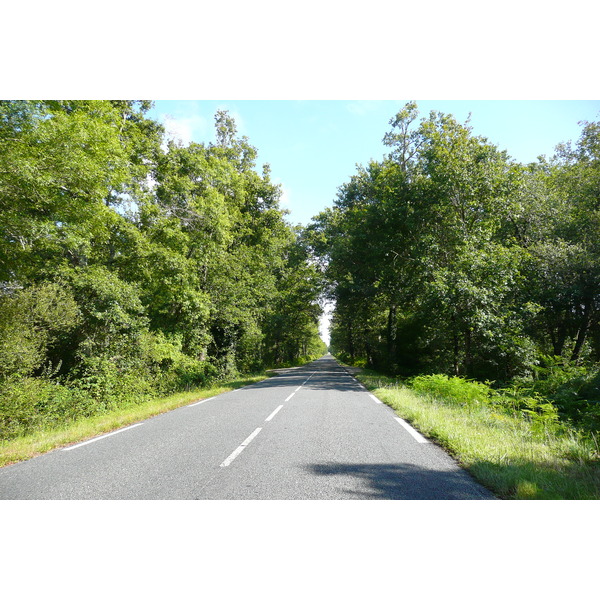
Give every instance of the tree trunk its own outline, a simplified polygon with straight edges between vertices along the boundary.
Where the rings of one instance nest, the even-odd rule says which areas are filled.
[[[353,338],[352,324],[350,321],[348,329],[348,348],[352,361],[354,361],[355,355],[355,351],[354,347]]]
[[[451,316],[451,321],[453,324],[453,332],[452,336],[453,342],[453,372],[454,376],[458,377],[459,373],[459,337],[455,326],[456,320],[455,314]]]
[[[592,308],[592,301],[588,300],[585,304],[580,326],[577,336],[575,346],[572,353],[571,361],[578,365],[581,351],[587,336],[591,322]]]
[[[567,336],[567,328],[564,320],[558,327],[557,336],[557,340],[556,345],[554,348],[555,356],[562,356],[563,351]]]
[[[471,331],[470,327],[466,327],[464,332],[465,338],[465,373],[467,378],[471,378],[473,373],[472,362],[472,351],[471,346],[472,338]]]
[[[397,322],[396,324],[397,307],[393,304],[389,306],[387,329],[387,362],[394,370],[395,369],[397,349],[396,344]]]
[[[367,362],[367,365],[371,368],[372,368],[376,369],[377,367],[374,362],[373,357],[373,355],[370,344],[367,342],[365,342],[365,350]]]

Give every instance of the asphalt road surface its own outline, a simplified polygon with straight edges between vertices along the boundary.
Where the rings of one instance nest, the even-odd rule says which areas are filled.
[[[253,385],[187,406],[79,444],[59,449],[27,461],[0,469],[0,499],[427,499],[493,499],[494,495],[477,483],[444,451],[421,436],[388,407],[380,402],[329,355],[302,367],[282,371],[276,376]]]

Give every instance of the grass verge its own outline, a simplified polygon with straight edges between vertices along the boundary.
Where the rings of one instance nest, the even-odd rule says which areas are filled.
[[[67,423],[58,428],[46,429],[24,436],[0,442],[0,467],[31,458],[54,449],[91,438],[146,419],[151,417],[200,400],[227,392],[265,379],[268,375],[255,375],[228,382],[223,382],[217,386],[178,393],[162,398],[158,398],[139,404],[129,404],[103,414]]]
[[[452,455],[481,483],[501,499],[600,499],[600,464],[597,445],[580,435],[577,430],[563,427],[553,432],[535,430],[525,418],[496,411],[489,405],[465,406],[427,395],[419,394],[391,379],[369,371],[364,371],[355,375],[374,394],[393,409],[401,417],[410,422],[425,435],[438,443]]]

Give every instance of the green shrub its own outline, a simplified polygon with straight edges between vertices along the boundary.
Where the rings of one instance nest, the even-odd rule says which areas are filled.
[[[0,439],[6,439],[26,434],[43,427],[55,425],[84,416],[88,416],[95,413],[97,408],[93,399],[80,390],[69,388],[57,382],[41,377],[24,377],[5,381],[0,387]]]
[[[0,379],[6,379],[14,375],[29,376],[42,367],[47,359],[48,350],[59,341],[62,336],[70,332],[79,323],[79,314],[77,306],[70,292],[57,284],[43,283],[0,296]]]
[[[559,357],[552,357],[544,356],[544,365],[536,368],[536,377],[527,379],[523,378],[515,380],[509,391],[522,396],[539,396],[547,398],[558,410],[563,420],[567,420],[578,426],[591,431],[597,431],[600,427],[600,372],[597,367],[581,366],[574,365]]]
[[[145,332],[141,338],[139,359],[148,377],[152,379],[154,388],[160,393],[169,393],[186,390],[204,385],[217,377],[217,369],[206,361],[188,355],[183,352],[183,340],[181,335],[177,334],[167,335],[161,332]]]
[[[495,407],[505,411],[522,417],[530,423],[531,431],[535,436],[540,437],[556,432],[559,426],[559,412],[557,407],[550,401],[535,392],[529,395],[523,394],[515,390],[503,390],[503,393],[497,393],[494,397],[494,403]]]
[[[457,377],[451,377],[441,374],[418,376],[411,379],[410,384],[413,390],[445,402],[462,405],[466,407],[487,406],[493,411],[515,415],[522,418],[528,422],[533,435],[537,437],[543,437],[556,431],[559,425],[559,410],[552,402],[535,392],[524,393],[517,388],[508,388],[499,393],[486,384]]]
[[[75,388],[81,390],[92,398],[96,405],[97,412],[109,410],[127,403],[135,403],[150,399],[156,395],[157,391],[151,376],[143,370],[143,365],[130,361],[120,360],[104,356],[85,357],[80,376],[71,383]]]
[[[409,380],[409,385],[416,391],[420,393],[427,394],[441,400],[469,405],[488,404],[494,391],[490,387],[482,383],[465,379],[458,377],[451,377],[441,374],[435,374],[433,375],[423,375],[415,377]]]

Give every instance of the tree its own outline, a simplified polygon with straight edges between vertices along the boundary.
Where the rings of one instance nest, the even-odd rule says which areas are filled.
[[[502,237],[506,205],[511,204],[520,170],[506,155],[482,137],[473,136],[468,124],[460,125],[452,116],[434,112],[417,124],[416,104],[410,102],[390,122],[392,129],[383,140],[393,150],[381,162],[371,162],[342,186],[333,210],[318,217],[312,227],[317,241],[314,251],[326,257],[323,262],[336,305],[333,340],[339,345],[343,339],[350,356],[365,356],[370,364],[395,372],[407,369],[442,369],[458,374],[507,377],[531,367],[531,344],[516,344],[534,305],[519,309],[520,267],[524,256],[521,247]]]

